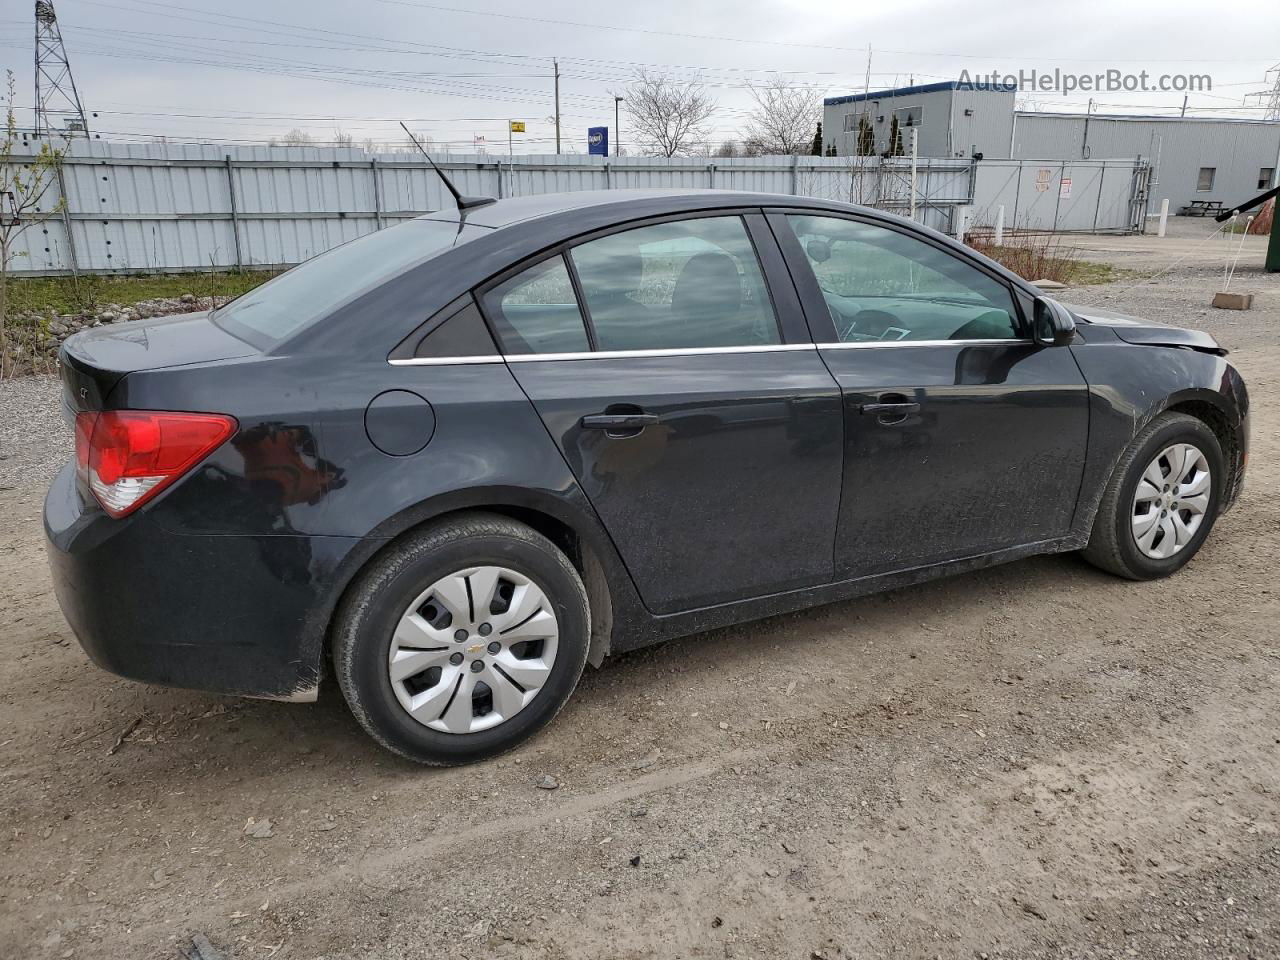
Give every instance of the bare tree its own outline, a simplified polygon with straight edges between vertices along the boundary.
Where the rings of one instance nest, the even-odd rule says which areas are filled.
[[[270,146],[307,146],[315,144],[314,138],[308,133],[295,127],[280,137],[273,137],[268,142]]]
[[[335,128],[333,144],[339,147],[355,147],[355,137],[350,133],[345,131],[340,128]]]
[[[412,138],[406,137],[401,144],[394,148],[394,152],[401,153],[420,154],[419,148],[414,142],[415,139],[421,147],[429,152],[433,149],[433,139],[423,131],[417,131],[412,134]]]
[[[10,69],[7,73],[5,122],[3,140],[0,144],[0,378],[11,372],[7,324],[11,265],[19,255],[15,249],[19,237],[31,227],[40,225],[62,211],[65,200],[60,197],[54,204],[43,204],[45,196],[56,179],[63,152],[44,141],[32,159],[15,159],[15,153],[32,150],[20,139],[15,112],[15,75]]]
[[[669,157],[689,154],[704,146],[709,136],[709,121],[717,108],[717,102],[708,95],[705,85],[699,80],[680,80],[668,74],[638,69],[632,84],[625,90],[625,108],[629,118],[632,141],[644,152]]]
[[[810,153],[813,147],[815,128],[821,118],[821,101],[812,88],[788,85],[780,76],[775,75],[773,79],[764,84],[749,86],[755,105],[747,124],[746,140],[762,143],[767,153],[789,155]]]

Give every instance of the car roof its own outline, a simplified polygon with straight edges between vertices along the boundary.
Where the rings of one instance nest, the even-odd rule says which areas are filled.
[[[836,203],[809,197],[719,189],[605,189],[535,195],[502,199],[468,211],[464,219],[468,225],[497,228],[532,220],[612,205],[642,209],[643,214],[657,216],[689,210],[754,206],[794,206],[848,210],[863,209],[850,204]],[[457,223],[460,217],[455,210],[439,210],[419,218]]]

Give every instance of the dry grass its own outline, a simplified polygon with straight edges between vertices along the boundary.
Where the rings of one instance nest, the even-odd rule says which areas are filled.
[[[175,297],[190,293],[199,297],[236,296],[272,278],[276,273],[265,271],[246,271],[241,273],[227,272],[200,272],[165,274],[111,275],[83,275],[77,279],[70,277],[9,277],[9,308],[11,314],[28,311],[41,313],[51,310],[63,314],[90,312],[107,304],[128,306],[143,300],[166,297]]]
[[[996,261],[1025,279],[1032,281],[1045,279],[1072,285],[1109,282],[1116,279],[1116,271],[1108,265],[1079,259],[1074,250],[1060,245],[1055,237],[1047,235],[1007,236],[1005,244],[996,245],[990,235],[970,234],[966,243],[973,249]]]

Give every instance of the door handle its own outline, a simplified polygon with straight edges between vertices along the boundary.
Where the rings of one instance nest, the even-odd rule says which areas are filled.
[[[888,403],[872,403],[864,404],[859,407],[860,414],[878,415],[882,417],[903,416],[920,412],[921,406],[920,402],[890,402]]]
[[[621,432],[638,432],[647,426],[655,424],[660,420],[657,414],[636,413],[614,414],[603,413],[583,416],[580,421],[581,427],[587,429],[601,429],[610,433]]]
[[[859,407],[859,413],[876,416],[879,424],[889,426],[904,423],[910,415],[920,413],[921,402],[911,400],[903,393],[891,392],[880,395],[877,402],[864,404]]]

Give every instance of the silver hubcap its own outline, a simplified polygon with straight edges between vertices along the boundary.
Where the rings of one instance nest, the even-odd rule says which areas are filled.
[[[1211,477],[1207,460],[1201,450],[1190,444],[1174,444],[1161,451],[1145,469],[1135,492],[1132,514],[1132,530],[1137,546],[1146,556],[1156,559],[1166,559],[1181,551],[1194,536],[1203,522],[1209,506],[1211,486]]]
[[[436,581],[415,599],[398,622],[390,645],[388,668],[393,691],[403,708],[419,722],[432,729],[455,734],[478,732],[507,721],[533,701],[549,678],[557,650],[558,627],[553,608],[540,587],[524,575],[503,567],[484,566],[460,570]]]

